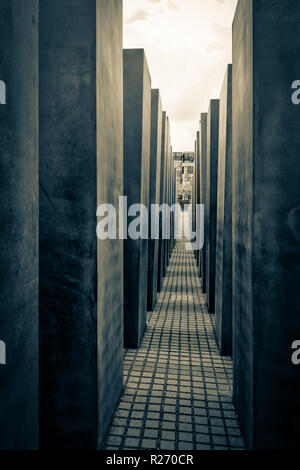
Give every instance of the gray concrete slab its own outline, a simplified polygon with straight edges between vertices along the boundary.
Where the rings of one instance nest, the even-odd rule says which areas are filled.
[[[156,89],[151,91],[151,139],[150,162],[149,207],[153,204],[159,204],[160,194],[161,161],[162,120],[162,104],[159,90]],[[152,311],[155,306],[157,299],[158,266],[158,250],[159,240],[152,240],[150,237],[148,247],[148,290],[147,305],[148,311]],[[149,222],[149,231],[151,227]],[[151,213],[149,209],[149,216]]]
[[[196,204],[200,205],[200,180],[201,174],[200,175],[201,164],[201,159],[200,138],[200,131],[197,131],[196,138],[196,152],[195,159],[196,157],[194,170],[196,175]],[[200,255],[200,250],[196,250],[196,259],[197,265],[199,268],[199,273],[201,276]]]
[[[0,104],[0,189],[1,201],[0,212],[1,224],[0,247],[1,270],[0,311],[0,340],[5,344],[6,354],[6,364],[1,364],[0,407],[1,438],[0,450],[29,450],[38,448],[38,258],[38,79],[38,0],[2,0],[0,4],[0,78],[6,85],[6,104]]]
[[[206,302],[210,313],[214,313],[215,309],[215,301],[216,249],[216,231],[217,209],[217,185],[218,163],[218,144],[219,122],[219,100],[211,100],[207,117],[207,152],[206,175],[206,190],[205,213],[206,263]]]
[[[196,229],[196,178],[195,165],[194,167],[194,171],[192,183],[192,224],[192,230],[195,231]],[[194,253],[194,254],[196,258],[196,250]],[[196,144],[195,142],[195,146],[196,148]]]
[[[270,9],[270,2],[255,0],[239,0],[233,26],[233,241],[234,255],[233,264],[234,358],[234,398],[249,449],[295,449],[299,447],[298,433],[299,421],[299,387],[300,369],[292,363],[292,343],[300,338],[300,325],[299,321],[300,299],[299,200],[300,167],[299,162],[300,135],[299,130],[299,108],[291,102],[292,91],[291,85],[299,73],[300,3],[274,0]]]
[[[167,116],[165,111],[163,111],[162,116],[162,136],[161,159],[161,172],[160,195],[160,205],[165,202],[164,198],[165,184],[164,185],[165,177],[165,162],[167,158],[167,145],[168,141],[167,132]],[[162,288],[164,273],[164,250],[165,244],[163,239],[162,241],[162,218],[160,215],[160,234],[158,254],[158,292],[160,292]]]
[[[206,205],[206,184],[207,150],[207,113],[201,113],[200,132],[200,146],[201,160],[200,183],[200,204]],[[200,250],[200,259],[201,281],[202,288],[204,295],[206,292],[206,236],[205,236],[203,249]]]
[[[149,207],[149,187],[150,153],[151,111],[151,81],[144,49],[126,49],[124,53],[124,193],[128,198],[128,206],[141,203]],[[130,239],[124,241],[124,343],[126,347],[140,347],[146,326],[147,300],[148,241],[140,239],[136,240]],[[132,218],[128,220],[129,224]]]
[[[168,115],[167,120],[166,126],[167,124],[166,137],[166,151],[164,165],[165,163],[164,186],[164,192],[163,199],[165,204],[168,204],[169,200],[169,182],[170,160],[170,123]],[[163,240],[164,248],[163,274],[164,278],[166,275],[169,259],[169,239]]]
[[[123,189],[123,55],[122,47],[123,43],[122,26],[123,0],[97,0],[97,100],[98,112],[97,131],[98,138],[97,149],[97,204],[111,204],[118,208],[119,196],[124,194]],[[97,254],[98,280],[98,416],[98,448],[100,448],[123,385],[123,342],[124,338],[123,329],[124,318],[123,275],[123,240],[98,240]]]
[[[232,66],[230,63],[227,68],[220,96],[219,142],[218,171],[218,194],[217,217],[216,271],[216,289],[215,298],[216,328],[218,344],[222,355],[232,355]]]
[[[123,316],[122,283],[123,269],[122,246],[120,242],[96,241],[96,205],[101,202],[117,203],[119,194],[122,194],[122,168],[123,164],[122,133],[122,2],[118,0],[79,0],[72,4],[67,0],[55,0],[40,3],[40,399],[41,448],[98,449],[122,387],[122,332]]]

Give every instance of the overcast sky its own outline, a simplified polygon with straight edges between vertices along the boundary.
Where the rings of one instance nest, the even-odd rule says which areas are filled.
[[[170,118],[173,151],[193,151],[194,147],[195,134],[198,129],[200,113],[207,111],[210,98],[219,98],[219,93],[225,73],[226,65],[231,62],[231,28],[237,0],[124,0],[124,48],[145,48],[152,81],[152,88],[159,88],[162,96],[163,106]]]

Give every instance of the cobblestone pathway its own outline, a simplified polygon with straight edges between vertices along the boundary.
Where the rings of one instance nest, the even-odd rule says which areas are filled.
[[[114,415],[104,448],[108,450],[184,450],[243,449],[243,441],[232,403],[232,362],[230,358],[221,357],[217,348],[211,315],[207,313],[193,254],[185,250],[185,242],[177,242],[163,287],[155,311],[148,316],[148,327],[141,348],[137,350],[126,350],[124,368],[124,392]]]

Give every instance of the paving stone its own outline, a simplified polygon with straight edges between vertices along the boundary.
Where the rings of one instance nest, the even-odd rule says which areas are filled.
[[[125,446],[127,447],[134,448],[134,449],[138,448],[139,442],[139,440],[134,438],[127,438],[125,441]]]
[[[179,440],[182,441],[192,442],[193,440],[193,435],[192,433],[180,432],[179,435]]]
[[[136,428],[129,428],[127,431],[127,436],[132,437],[139,437],[141,432],[140,429]]]
[[[163,421],[162,424],[162,429],[171,430],[175,430],[175,422],[167,422]]]
[[[227,441],[226,437],[213,435],[212,437],[213,443],[218,445],[222,445],[226,446],[227,445]]]
[[[158,430],[152,429],[145,429],[144,434],[144,438],[157,439],[158,434]]]
[[[145,449],[156,449],[156,440],[150,439],[143,439],[142,444],[142,448]]]
[[[208,443],[210,442],[210,438],[209,435],[205,434],[196,434],[196,441],[202,443]]]
[[[168,441],[162,440],[160,444],[160,449],[163,450],[173,450],[175,449],[175,445],[174,441]]]
[[[173,431],[162,431],[162,439],[172,441],[170,440],[175,441],[175,432]]]
[[[192,443],[183,442],[179,442],[179,444],[178,449],[181,450],[194,450],[193,447]]]

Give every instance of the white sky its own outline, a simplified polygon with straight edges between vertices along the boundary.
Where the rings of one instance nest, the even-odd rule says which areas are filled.
[[[210,99],[219,97],[219,93],[224,77],[227,63],[231,63],[231,28],[237,0],[124,0],[124,48],[145,48],[152,81],[152,88],[160,88],[164,108],[170,116],[173,151],[193,151],[195,135],[199,125],[200,113],[207,112]]]

